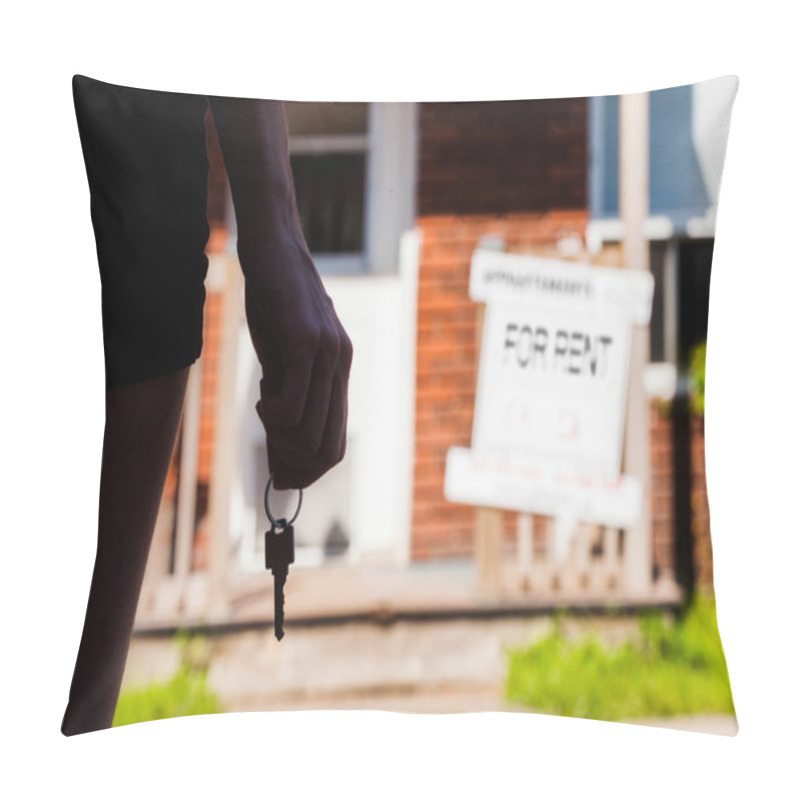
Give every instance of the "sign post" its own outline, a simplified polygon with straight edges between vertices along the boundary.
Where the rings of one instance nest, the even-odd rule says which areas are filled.
[[[633,326],[648,324],[654,283],[649,272],[634,272],[481,249],[473,256],[470,285],[471,298],[486,304],[479,317],[480,360],[471,449],[452,447],[448,454],[445,479],[445,496],[451,501],[479,506],[476,548],[481,585],[490,590],[497,589],[502,541],[501,508],[555,518],[550,535],[556,561],[565,561],[578,522],[631,528],[638,523],[643,507],[643,486],[639,476],[621,473]],[[532,535],[529,525],[519,527],[519,536]],[[532,547],[525,548],[525,559],[532,560]]]
[[[501,510],[488,504],[479,507],[476,512],[475,527],[475,552],[478,574],[478,586],[489,595],[496,595],[501,588],[501,581],[503,534],[503,522]],[[485,320],[486,305],[479,305],[476,326],[476,351],[480,354]]]

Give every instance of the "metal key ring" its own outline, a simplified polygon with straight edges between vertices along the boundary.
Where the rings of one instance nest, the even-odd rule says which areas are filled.
[[[278,522],[273,516],[270,510],[268,499],[269,493],[274,477],[274,473],[271,473],[268,480],[265,491],[264,500],[265,511],[270,522],[273,526],[277,526]],[[299,488],[299,497],[297,507],[293,516],[287,521],[282,519],[281,522],[291,526],[299,514],[302,503],[303,491]]]

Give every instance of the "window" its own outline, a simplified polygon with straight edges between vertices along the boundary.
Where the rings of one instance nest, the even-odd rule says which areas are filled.
[[[394,103],[312,102],[285,102],[289,133],[290,154],[299,214],[305,236],[320,273],[395,272],[400,234],[413,224],[413,189],[415,153],[415,109],[413,104]]]
[[[652,241],[650,247],[650,266],[654,279],[654,292],[650,328],[650,362],[668,362],[673,364],[683,373],[687,369],[693,348],[704,341],[707,335],[711,270],[714,240],[710,239],[673,238],[665,241]]]
[[[326,267],[328,271],[362,271],[366,269],[364,249],[365,231],[366,173],[369,150],[368,123],[368,103],[316,103],[286,102],[285,106],[290,135],[290,154],[299,214],[306,240],[320,267]]]

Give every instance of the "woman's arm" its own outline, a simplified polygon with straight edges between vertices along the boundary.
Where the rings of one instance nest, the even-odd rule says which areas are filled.
[[[237,249],[245,280],[245,309],[251,337],[262,371],[258,412],[266,430],[269,461],[276,489],[307,487],[344,457],[347,416],[347,391],[353,348],[317,273],[300,227],[289,160],[287,124],[281,102],[210,96],[209,100],[230,184],[238,229]]]

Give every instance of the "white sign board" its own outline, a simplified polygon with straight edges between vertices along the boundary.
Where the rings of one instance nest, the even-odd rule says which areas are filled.
[[[619,475],[630,347],[630,323],[623,317],[572,314],[525,305],[495,302],[486,306],[471,447],[478,451],[534,456],[563,468],[610,477]]]
[[[645,325],[649,324],[654,286],[653,276],[648,272],[603,267],[478,248],[472,258],[469,293],[472,300],[489,304],[496,302],[508,302],[529,304],[537,308],[576,314],[606,315],[628,318],[633,324]]]
[[[448,453],[444,491],[448,500],[626,527],[635,523],[642,506],[642,486],[634,477],[620,475],[632,327],[649,323],[653,292],[652,274],[479,249],[473,256],[470,283],[470,298],[486,303],[471,449],[453,448]]]
[[[641,510],[643,494],[641,480],[627,475],[612,479],[561,471],[525,458],[481,454],[473,450],[454,447],[448,451],[444,492],[449,502],[454,502],[569,518],[597,524],[626,528],[634,524]]]

